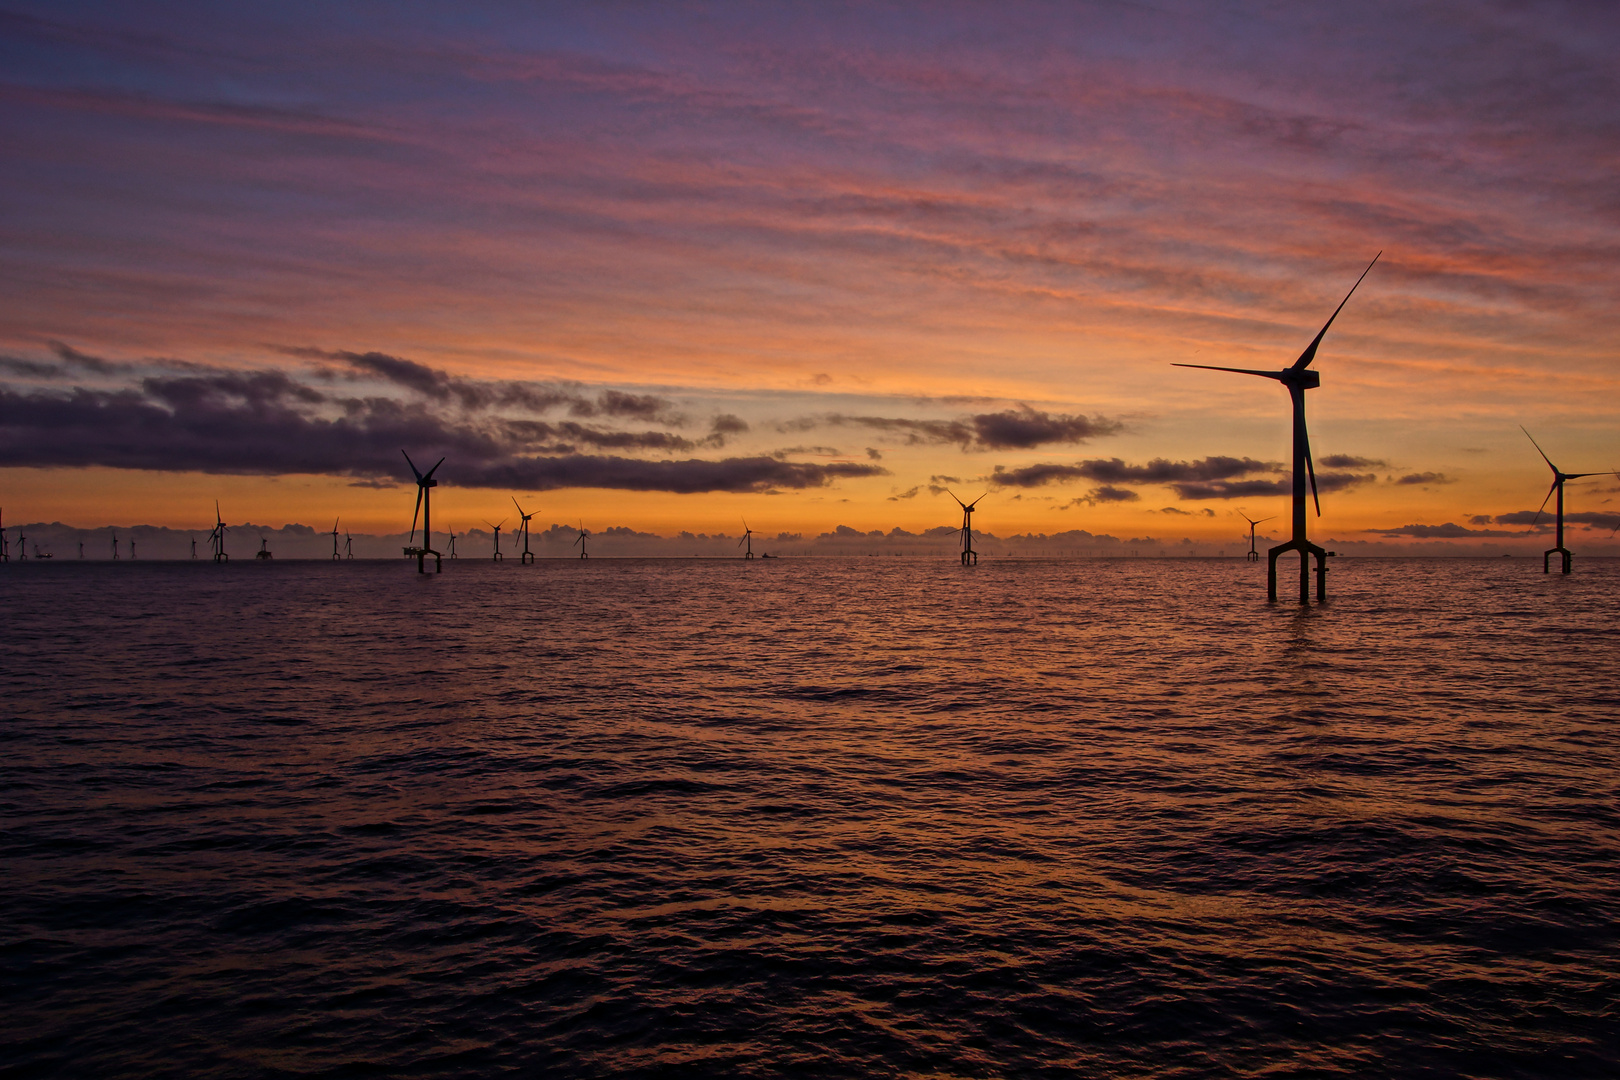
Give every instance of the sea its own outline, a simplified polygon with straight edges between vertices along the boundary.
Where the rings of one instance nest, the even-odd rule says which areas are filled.
[[[10,562],[0,577],[0,1077],[1620,1077],[1620,561],[1577,558],[1573,575],[1542,574],[1540,560],[1334,560],[1327,604],[1265,603],[1265,567],[1235,559],[986,560],[976,568],[923,558],[449,561],[437,576],[391,562]]]

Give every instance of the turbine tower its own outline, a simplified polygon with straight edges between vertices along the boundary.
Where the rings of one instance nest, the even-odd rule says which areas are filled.
[[[1246,562],[1258,562],[1260,557],[1256,549],[1255,529],[1258,524],[1275,519],[1271,517],[1260,519],[1249,519],[1240,509],[1239,514],[1250,525],[1249,536],[1251,546],[1246,556]]]
[[[755,558],[751,548],[751,536],[752,532],[751,528],[747,526],[745,518],[743,521],[745,528],[745,532],[738,546],[742,547],[746,541],[747,549],[744,557],[747,561]]]
[[[580,559],[588,559],[588,555],[586,541],[590,534],[584,527],[581,519],[579,535],[575,542],[581,547]]]
[[[212,554],[212,561],[219,563],[228,561],[228,556],[224,549],[224,544],[227,528],[223,523],[217,499],[216,501],[216,525],[210,533],[209,537]],[[115,540],[115,558],[116,556],[116,538]]]
[[[526,513],[513,497],[514,506],[518,509],[521,519],[520,527],[523,538],[523,550],[520,562],[524,564],[530,564],[534,562],[534,557],[530,550],[529,543],[529,523],[534,514]]]
[[[1292,365],[1277,372],[1206,365],[1179,364],[1175,366],[1240,373],[1277,380],[1287,388],[1291,398],[1293,419],[1292,474],[1292,538],[1268,550],[1268,601],[1275,602],[1277,598],[1276,574],[1279,555],[1296,550],[1300,556],[1299,602],[1309,604],[1310,559],[1314,556],[1316,562],[1317,602],[1325,601],[1326,550],[1309,541],[1305,506],[1306,480],[1308,475],[1311,496],[1320,517],[1320,507],[1305,418],[1305,391],[1320,386],[1320,373],[1310,369],[1325,334],[1358,286],[1381,256],[1379,252],[1310,344]]]
[[[962,507],[964,514],[963,523],[961,527],[960,534],[962,545],[961,564],[965,566],[977,564],[978,555],[972,546],[972,537],[971,518],[977,503],[983,499],[987,493],[982,494],[971,503],[965,503],[947,489],[955,501]]]
[[[506,519],[499,524],[494,524],[485,519],[487,524],[492,528],[494,537],[494,548],[493,561],[503,561],[503,556],[500,550],[499,543],[499,536]]]
[[[339,548],[339,535],[338,524],[340,519],[334,519],[334,528],[331,533],[334,545],[332,556],[332,561],[340,561],[342,558]]]
[[[1556,546],[1544,552],[1544,573],[1550,573],[1549,563],[1551,554],[1557,553],[1561,554],[1561,568],[1564,575],[1572,572],[1572,553],[1564,547],[1564,484],[1568,480],[1597,475],[1602,473],[1571,474],[1561,472],[1550,460],[1521,424],[1522,429],[1552,471],[1554,480],[1532,523],[1532,527],[1549,500],[1556,492]]]
[[[438,485],[432,476],[443,463],[444,457],[425,473],[418,471],[406,452],[402,451],[415,476],[418,489],[416,509],[413,513],[413,525],[410,538],[413,543],[416,529],[417,511],[421,516],[423,539],[421,547],[406,547],[405,552],[406,556],[416,555],[419,573],[425,573],[425,557],[431,554],[435,559],[435,573],[442,572],[442,555],[431,547],[430,531],[431,489]]]

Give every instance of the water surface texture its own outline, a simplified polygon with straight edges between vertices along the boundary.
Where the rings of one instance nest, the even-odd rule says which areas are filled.
[[[406,563],[0,565],[0,981],[0,1076],[163,1076],[1240,1076],[1611,1077],[1620,1073],[1620,847],[1615,716],[1620,712],[1620,563],[1581,559],[1571,577],[1541,575],[1539,561],[1335,561],[1328,606],[1264,605],[1264,567],[1229,561],[952,562],[869,557],[861,560],[458,562],[425,579]]]

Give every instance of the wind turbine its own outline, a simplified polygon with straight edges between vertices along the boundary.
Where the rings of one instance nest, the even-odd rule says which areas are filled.
[[[118,540],[115,529],[112,533],[112,538],[111,543],[113,560],[116,561],[120,559]]]
[[[454,560],[458,559],[457,548],[457,538],[452,529],[448,529],[448,557]]]
[[[745,518],[743,521],[745,528],[745,532],[743,538],[739,542],[739,547],[743,546],[746,541],[747,546],[747,550],[745,554],[745,560],[751,560],[755,557],[751,549],[751,538],[752,530],[747,526]]]
[[[521,519],[520,527],[523,537],[524,548],[520,562],[524,564],[530,564],[534,561],[534,557],[529,548],[529,521],[535,515],[525,512],[513,496],[512,500],[520,515]]]
[[[1532,522],[1532,527],[1549,500],[1556,492],[1556,546],[1544,552],[1544,573],[1550,573],[1549,563],[1551,554],[1558,552],[1561,556],[1562,573],[1569,574],[1572,570],[1572,553],[1565,548],[1563,535],[1564,485],[1567,480],[1597,475],[1601,473],[1572,474],[1561,472],[1550,460],[1521,424],[1522,429],[1553,472],[1554,477],[1552,485]]]
[[[344,533],[345,539],[345,560],[351,560],[354,558],[352,551],[352,537],[347,529]]]
[[[197,543],[196,539],[193,535],[190,539],[191,555],[192,560],[197,560]],[[82,557],[82,544],[81,542],[80,547],[81,559]]]
[[[224,548],[224,544],[227,528],[223,523],[217,499],[216,501],[216,525],[211,532],[209,537],[212,550],[212,561],[219,563],[229,560]],[[115,558],[116,556],[116,538],[115,540]]]
[[[1259,561],[1260,557],[1256,549],[1255,529],[1258,524],[1275,518],[1271,517],[1260,519],[1249,519],[1240,509],[1239,514],[1244,520],[1250,524],[1249,538],[1251,543],[1250,549],[1246,556],[1246,561],[1252,562]]]
[[[494,548],[493,561],[503,561],[503,556],[499,547],[499,536],[506,519],[499,524],[492,524],[485,519],[487,524],[492,528],[494,536]]]
[[[339,535],[338,524],[340,519],[335,519],[332,533],[334,546],[332,557],[332,561],[340,561],[342,558],[339,548]]]
[[[1268,550],[1268,601],[1276,602],[1276,566],[1278,557],[1288,551],[1298,551],[1300,558],[1299,601],[1309,604],[1310,559],[1316,557],[1317,602],[1325,601],[1326,550],[1309,542],[1305,504],[1306,480],[1308,475],[1311,495],[1319,517],[1320,507],[1305,418],[1305,390],[1320,387],[1320,373],[1310,369],[1325,334],[1358,286],[1381,256],[1379,252],[1309,345],[1292,365],[1277,372],[1206,365],[1179,364],[1175,366],[1241,373],[1277,380],[1288,389],[1293,407],[1292,488],[1292,538]]]
[[[272,560],[273,554],[268,548],[268,538],[261,534],[261,548],[255,557],[259,560]]]
[[[971,503],[965,503],[947,489],[951,496],[965,512],[960,534],[962,545],[961,562],[964,566],[977,564],[978,553],[972,549],[972,538],[971,517],[977,502],[981,501],[988,493],[983,494]]]
[[[416,469],[408,454],[402,451],[416,478],[418,493],[416,508],[413,512],[412,543],[415,535],[417,512],[420,512],[424,539],[421,547],[406,547],[405,552],[407,557],[414,554],[417,558],[419,573],[425,573],[425,557],[430,554],[435,557],[435,572],[442,572],[442,555],[431,547],[430,531],[431,489],[438,485],[432,476],[443,463],[444,457],[424,474]]]
[[[590,534],[584,527],[581,519],[579,534],[575,542],[581,547],[580,559],[588,559],[588,555],[586,541]]]

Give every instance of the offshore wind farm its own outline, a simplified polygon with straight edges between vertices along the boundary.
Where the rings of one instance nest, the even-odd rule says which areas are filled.
[[[0,289],[0,846],[4,1070],[21,1076],[800,1077],[1607,1077],[1620,1074],[1615,702],[1620,700],[1620,220],[1613,211],[1620,15],[1601,5],[1113,5],[665,6],[53,4],[19,0],[0,19],[6,289]]]

